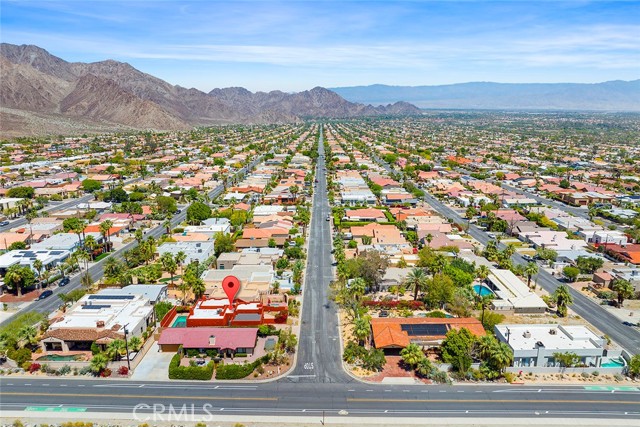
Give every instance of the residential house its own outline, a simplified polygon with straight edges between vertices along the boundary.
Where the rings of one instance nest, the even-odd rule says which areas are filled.
[[[621,354],[621,349],[607,348],[607,342],[606,338],[598,336],[584,326],[579,325],[571,326],[566,326],[554,324],[501,324],[495,326],[494,331],[497,338],[508,345],[513,352],[513,367],[519,368],[540,367],[561,367],[560,362],[553,356],[558,353],[575,353],[579,359],[579,363],[587,367],[602,367],[603,361],[619,358]]]
[[[465,328],[478,337],[485,335],[485,331],[480,321],[474,318],[372,318],[371,322],[373,345],[376,349],[382,349],[387,355],[396,355],[412,342],[423,348],[439,347],[449,331]]]

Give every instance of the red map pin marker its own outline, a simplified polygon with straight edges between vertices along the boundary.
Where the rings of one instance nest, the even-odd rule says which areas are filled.
[[[222,282],[222,286],[229,300],[229,306],[231,307],[233,306],[233,302],[236,296],[240,289],[240,283],[239,279],[231,275],[224,278]]]

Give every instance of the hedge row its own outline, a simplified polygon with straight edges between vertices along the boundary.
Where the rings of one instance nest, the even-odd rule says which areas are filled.
[[[248,376],[257,368],[264,363],[267,363],[269,360],[269,356],[267,355],[251,363],[239,365],[237,364],[232,364],[224,365],[221,363],[217,366],[216,373],[216,379],[225,380],[240,379],[244,378]]]
[[[211,380],[214,370],[214,362],[210,362],[205,366],[201,367],[197,366],[180,366],[181,355],[177,352],[171,360],[169,367],[169,378],[172,379],[201,380]]]
[[[362,303],[366,307],[381,309],[402,309],[421,310],[425,309],[425,304],[421,301],[408,301],[404,300],[396,301],[379,301],[366,300]]]

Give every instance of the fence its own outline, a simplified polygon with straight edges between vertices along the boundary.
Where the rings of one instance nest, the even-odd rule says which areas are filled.
[[[625,368],[626,367],[599,367],[577,368],[555,367],[510,367],[506,369],[507,372],[516,373],[522,372],[524,374],[528,373],[539,374],[580,374],[584,373],[591,374],[595,372],[602,375],[609,375],[622,374]]]

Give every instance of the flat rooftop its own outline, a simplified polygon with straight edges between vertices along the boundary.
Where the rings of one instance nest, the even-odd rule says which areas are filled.
[[[504,341],[508,341],[509,345],[515,350],[531,350],[536,349],[537,343],[542,343],[547,350],[570,351],[574,350],[595,349],[603,348],[604,340],[584,326],[566,326],[551,324],[514,324],[512,325],[496,325],[495,329],[499,337]]]

